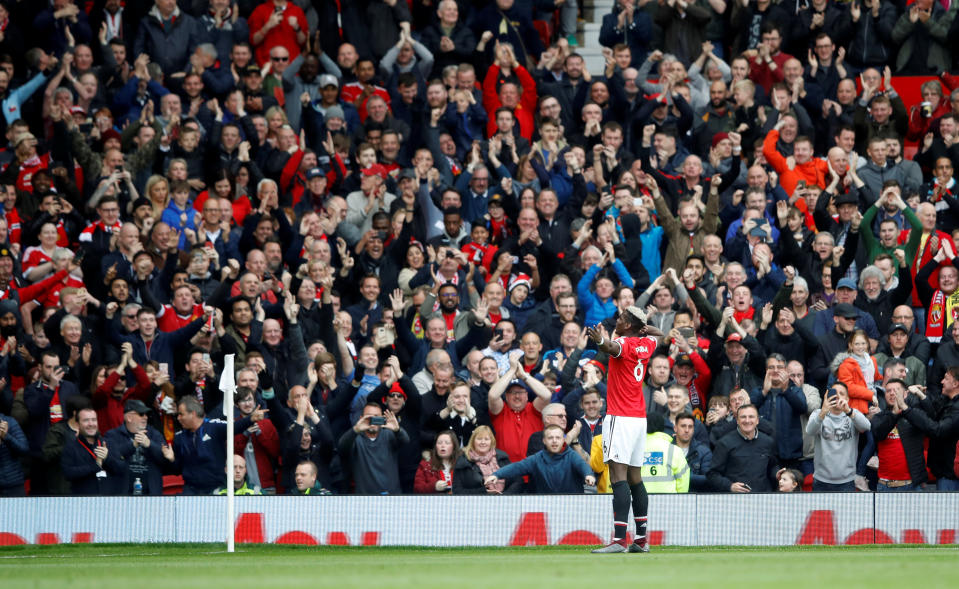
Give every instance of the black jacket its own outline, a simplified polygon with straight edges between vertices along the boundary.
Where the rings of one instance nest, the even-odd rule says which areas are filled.
[[[465,455],[461,455],[455,464],[453,476],[453,494],[486,494],[486,489],[484,483],[484,477],[478,465],[468,459]],[[506,484],[503,494],[516,494],[521,492],[523,486],[521,477],[513,479],[506,479]],[[499,468],[510,464],[510,460],[504,451],[497,449],[496,454],[497,464]]]
[[[737,428],[721,438],[714,449],[712,464],[707,476],[713,489],[720,492],[728,492],[733,482],[747,483],[753,492],[773,492],[777,469],[775,443],[772,437],[760,432],[751,440],[744,439]]]
[[[957,440],[959,440],[959,394],[951,399],[941,396],[930,402],[930,398],[923,402],[922,407],[912,407],[902,413],[907,421],[925,434],[929,436],[928,461],[929,469],[937,478],[956,479],[954,464]]]
[[[304,426],[294,422],[287,428],[282,437],[282,458],[281,483],[285,489],[291,490],[296,488],[294,475],[296,467],[299,463],[308,460],[313,462],[317,467],[317,480],[323,488],[333,489],[333,480],[330,473],[330,464],[335,451],[334,439],[328,420],[320,413],[320,421],[316,424],[309,424],[311,437],[311,443],[310,448],[305,450],[300,447]]]
[[[108,454],[101,467],[97,465],[94,450],[98,445],[105,443],[105,439],[98,435],[93,445],[89,444],[83,436],[66,439],[61,460],[62,469],[65,477],[71,484],[72,495],[110,495],[117,494],[119,485],[125,480],[122,462],[118,448],[112,449],[108,446]],[[105,475],[98,476],[102,471]]]
[[[131,495],[135,478],[141,479],[144,495],[163,495],[162,472],[171,464],[162,456],[162,447],[165,443],[163,436],[157,429],[148,426],[146,433],[150,440],[150,446],[146,448],[136,448],[133,443],[133,436],[124,423],[103,435],[109,450],[109,457],[116,455],[120,460],[120,471],[117,475],[112,492],[121,495]]]
[[[809,363],[807,381],[811,384],[820,388],[824,387],[829,377],[831,363],[836,354],[847,350],[847,336],[839,333],[834,328],[819,338],[819,347]]]
[[[925,436],[922,431],[907,420],[901,419],[901,415],[894,414],[886,408],[879,413],[873,416],[871,420],[871,431],[877,444],[882,443],[893,429],[897,429],[902,445],[913,484],[925,483],[928,479],[924,451],[924,440]]]

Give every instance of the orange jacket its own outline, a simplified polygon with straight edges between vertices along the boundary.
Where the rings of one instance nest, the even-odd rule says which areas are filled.
[[[868,415],[868,409],[875,395],[866,385],[865,379],[861,369],[855,358],[847,357],[840,365],[837,372],[837,380],[847,386],[849,393],[849,407],[858,410],[865,415]],[[874,381],[881,381],[875,357],[870,356],[874,367]]]
[[[787,158],[775,149],[779,138],[779,130],[773,130],[766,137],[763,144],[763,155],[779,176],[779,182],[787,194],[791,196],[795,190],[798,180],[805,180],[808,186],[817,186],[821,189],[825,189],[827,185],[828,165],[823,159],[814,158],[803,164],[797,164],[790,170],[787,163]]]

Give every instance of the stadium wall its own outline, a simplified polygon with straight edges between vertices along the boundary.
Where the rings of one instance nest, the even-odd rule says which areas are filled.
[[[236,542],[245,543],[360,545],[473,546],[580,545],[605,543],[610,533],[611,496],[584,496],[420,497],[236,497]],[[655,495],[651,497],[650,540],[655,545],[707,546],[712,545],[779,546],[802,544],[954,543],[959,523],[959,493],[872,494],[803,494],[705,495]],[[73,543],[224,542],[225,497],[85,497],[0,499],[0,545]]]

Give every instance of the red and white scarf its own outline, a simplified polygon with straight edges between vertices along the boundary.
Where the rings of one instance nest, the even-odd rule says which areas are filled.
[[[930,307],[927,314],[927,324],[925,334],[929,341],[937,343],[941,341],[945,328],[959,317],[959,288],[947,295],[938,288],[934,294]]]

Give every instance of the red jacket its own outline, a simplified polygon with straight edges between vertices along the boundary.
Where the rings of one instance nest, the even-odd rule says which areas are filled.
[[[514,71],[522,89],[519,104],[513,111],[520,128],[520,134],[531,142],[534,129],[534,122],[533,118],[538,100],[535,81],[523,66],[518,66]],[[490,137],[497,132],[495,111],[502,106],[498,94],[500,69],[498,65],[494,64],[488,70],[483,82],[483,105],[489,115],[487,132]]]
[[[935,256],[935,252],[930,251],[930,246],[931,237],[926,239],[924,244],[921,243],[922,248],[916,255],[910,268],[911,275],[915,285],[915,279],[919,270]],[[948,241],[955,252],[955,244],[953,243],[950,235],[944,232],[936,230],[935,234],[939,237],[940,243],[940,248],[943,241]],[[906,229],[901,231],[897,241],[897,245],[903,245],[908,242],[910,229]],[[918,297],[918,289],[912,289],[912,307],[921,307],[923,306]],[[937,268],[931,275],[929,280],[930,284],[934,288],[938,288],[938,277],[939,269]]]
[[[261,432],[252,436],[256,466],[261,488],[275,488],[277,484],[275,469],[280,455],[281,449],[279,437],[275,427],[269,419],[263,419],[257,422]],[[234,454],[242,456],[250,436],[244,432],[234,435]]]
[[[770,57],[776,65],[776,70],[771,70],[767,64],[758,56],[750,60],[750,73],[749,78],[764,89],[767,95],[770,93],[772,86],[776,83],[784,81],[784,75],[783,66],[785,62],[792,58],[792,56],[783,52],[777,54]]]
[[[138,385],[128,388],[119,399],[113,393],[114,388],[121,377],[121,373],[115,371],[110,373],[102,385],[93,393],[92,404],[97,413],[100,431],[106,432],[123,424],[124,405],[128,400],[135,399],[144,402],[148,407],[152,405],[151,393],[152,385],[145,371],[139,364],[132,369]]]
[[[415,476],[414,487],[414,492],[418,494],[450,494],[452,487],[452,469],[450,472],[448,480],[442,470],[435,470],[427,460],[421,460]],[[445,479],[449,485],[446,491],[440,492],[436,490],[436,483]]]
[[[300,47],[296,40],[297,33],[288,22],[288,17],[295,17],[299,30],[309,34],[309,26],[303,10],[292,2],[287,2],[280,24],[268,32],[260,44],[254,44],[253,39],[254,35],[264,28],[274,10],[274,3],[270,1],[265,1],[254,9],[248,20],[248,25],[250,33],[250,42],[255,50],[255,59],[258,65],[262,67],[270,60],[269,52],[273,47],[280,45],[288,49],[290,61],[296,59],[300,53]]]
[[[711,371],[709,367],[702,357],[695,350],[689,354],[694,366],[695,375],[687,389],[689,392],[690,402],[693,408],[693,414],[699,421],[704,421],[707,407],[707,398],[706,394],[711,384]],[[671,369],[675,364],[675,359],[670,356],[670,363]],[[695,386],[695,396],[693,391]]]

